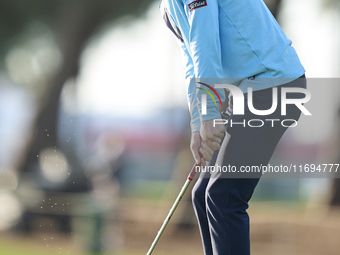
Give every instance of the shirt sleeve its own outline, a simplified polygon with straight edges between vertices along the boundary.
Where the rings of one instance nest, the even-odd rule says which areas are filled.
[[[194,75],[194,67],[192,59],[184,43],[181,43],[180,46],[182,50],[183,56],[184,65],[185,79],[185,83],[187,92],[187,96],[189,109],[191,120],[190,124],[192,132],[195,132],[200,131],[200,112],[198,107],[197,92],[197,87]]]
[[[193,60],[194,73],[193,77],[195,77],[196,81],[200,81],[210,85],[210,86],[214,87],[215,84],[209,84],[210,81],[223,78],[223,72],[221,56],[221,50],[219,30],[219,11],[218,0],[199,0],[193,1],[183,0],[184,6],[188,21],[189,27],[189,43],[191,59]],[[201,116],[201,121],[209,120],[220,117],[218,106],[210,96],[207,96],[207,114]],[[202,90],[197,90],[197,106],[200,110],[201,108],[202,93],[206,93]],[[215,89],[223,102],[225,99],[224,89]]]

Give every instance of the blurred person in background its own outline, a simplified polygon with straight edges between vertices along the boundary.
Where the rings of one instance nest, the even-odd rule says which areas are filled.
[[[299,109],[293,105],[288,105],[286,116],[281,116],[281,87],[295,87],[306,88],[305,71],[294,48],[262,0],[233,1],[229,0],[162,0],[159,5],[165,23],[176,36],[184,57],[184,67],[190,112],[192,133],[191,148],[196,163],[204,167],[207,161],[209,166],[246,166],[254,166],[267,165],[279,141],[287,127],[266,122],[263,126],[255,128],[229,125],[231,121],[236,122],[253,119],[291,119],[297,121],[301,113]],[[261,174],[257,174],[251,178],[227,178],[221,172],[202,173],[192,192],[195,211],[198,221],[205,254],[250,255],[249,227],[248,203],[259,180]],[[212,98],[206,97],[206,114],[202,114],[202,94],[206,93],[196,85],[201,84],[214,93],[214,85],[208,78],[217,79],[220,84],[223,79],[236,86],[246,95],[249,87],[253,92],[253,105],[255,109],[262,110],[270,109],[272,105],[272,87],[278,88],[278,107],[271,115],[261,116],[250,113],[245,99],[245,112],[243,116],[233,114],[233,96],[229,96],[229,106],[226,112],[229,116],[228,125],[214,125],[214,121],[222,118],[219,109]],[[215,88],[221,101],[225,100],[224,90]],[[301,93],[290,93],[289,98],[301,98]]]

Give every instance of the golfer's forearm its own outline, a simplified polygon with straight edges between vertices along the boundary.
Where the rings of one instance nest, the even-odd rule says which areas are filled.
[[[196,81],[194,77],[194,67],[192,59],[188,50],[185,44],[184,43],[180,43],[181,50],[182,50],[185,78],[185,82],[187,94],[188,104],[191,119],[190,124],[192,132],[199,132],[200,128],[200,114],[198,106],[197,93],[197,86]]]
[[[193,10],[189,10],[188,14],[189,32],[189,41],[191,58],[193,62],[194,70],[194,74],[197,78],[197,82],[202,82],[211,87],[200,85],[201,89],[197,90],[197,94],[198,108],[206,107],[207,112],[201,115],[201,121],[209,120],[220,117],[218,106],[219,98],[221,101],[225,101],[224,89],[214,89],[216,83],[220,82],[220,78],[224,78],[221,56],[221,50],[219,30],[218,9],[218,2],[215,0],[211,0],[207,6]],[[204,105],[202,107],[203,94],[205,99]],[[191,1],[183,1],[188,3]]]
[[[191,119],[190,124],[192,133],[193,132],[199,132],[201,124],[200,115],[196,104],[196,107],[191,107],[190,110],[190,115]]]

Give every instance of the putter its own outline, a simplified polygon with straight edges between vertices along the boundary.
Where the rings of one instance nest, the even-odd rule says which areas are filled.
[[[178,205],[184,194],[190,183],[193,179],[195,175],[196,171],[195,170],[198,165],[196,164],[195,164],[189,174],[186,181],[181,190],[175,201],[168,214],[162,225],[149,250],[147,253],[147,255],[153,254],[152,253],[153,251],[162,234],[171,218]]]

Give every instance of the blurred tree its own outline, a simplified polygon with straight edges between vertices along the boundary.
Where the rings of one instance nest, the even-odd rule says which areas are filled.
[[[268,7],[275,18],[277,19],[280,9],[282,0],[264,0],[264,1]]]
[[[339,171],[332,177],[334,178],[333,181],[330,192],[330,199],[329,203],[331,207],[332,206],[340,207],[340,173]],[[339,107],[338,114],[338,121],[340,121],[340,109]],[[337,162],[339,165],[340,161],[340,155],[338,155]],[[340,136],[338,136],[337,142],[339,147],[339,138]]]
[[[331,188],[330,193],[330,203],[329,201],[330,206],[334,206],[339,207],[340,205],[340,174],[339,172],[335,174]],[[324,3],[325,7],[328,8],[332,8],[340,12],[340,0],[326,0]],[[340,119],[340,109],[339,107],[338,116],[339,121]],[[338,162],[336,163],[340,163],[340,155],[339,155],[337,160]]]
[[[48,1],[40,0],[32,0],[28,1],[20,0],[9,0],[0,2],[0,59],[1,67],[3,67],[5,62],[6,54],[18,40],[23,33],[28,29],[28,25],[34,22],[39,22],[44,24],[49,27],[53,33],[57,45],[61,53],[62,61],[61,67],[53,77],[46,83],[38,105],[38,109],[35,121],[33,125],[32,131],[18,165],[19,171],[31,171],[37,164],[37,156],[44,148],[53,147],[57,147],[57,121],[60,95],[64,84],[69,79],[77,76],[79,69],[79,59],[86,42],[104,25],[126,15],[131,15],[135,16],[144,12],[153,0],[132,0],[128,1],[108,0],[52,0]],[[48,61],[55,61],[52,58]]]

